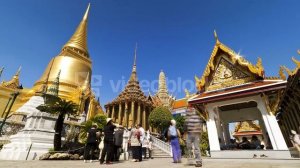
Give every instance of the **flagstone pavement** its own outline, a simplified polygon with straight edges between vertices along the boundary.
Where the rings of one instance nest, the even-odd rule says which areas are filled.
[[[134,162],[128,161],[117,163],[110,165],[101,165],[95,161],[91,163],[83,163],[83,161],[8,161],[0,160],[0,168],[102,168],[100,167],[107,168],[171,168],[169,167],[176,168],[182,168],[195,167],[186,165],[186,160],[183,160],[183,163],[179,164],[174,164],[170,158],[158,158],[151,160],[146,160],[142,162]],[[282,160],[260,159],[203,159],[203,168],[300,168],[300,159],[286,160]]]

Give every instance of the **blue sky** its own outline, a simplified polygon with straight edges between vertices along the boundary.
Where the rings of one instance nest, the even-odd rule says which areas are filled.
[[[93,75],[101,75],[101,85],[94,87],[100,91],[100,98],[102,105],[116,97],[122,88],[114,91],[111,84],[116,85],[119,80],[127,82],[132,68],[134,46],[137,41],[138,49],[137,68],[139,80],[146,81],[157,80],[160,70],[163,69],[170,81],[177,81],[177,90],[172,89],[172,94],[179,98],[184,97],[183,86],[184,81],[194,81],[194,75],[201,76],[211,53],[215,42],[212,31],[216,29],[220,40],[227,45],[244,56],[252,63],[256,63],[257,57],[262,57],[267,76],[277,76],[280,64],[291,68],[295,68],[290,58],[294,56],[300,59],[296,52],[300,47],[300,14],[299,9],[300,1],[294,0],[279,1],[275,0],[228,0],[224,1],[208,0],[95,0],[88,1],[82,0],[25,0],[21,1],[17,0],[0,1],[0,65],[6,68],[0,81],[10,79],[20,65],[22,66],[21,81],[24,87],[32,87],[35,81],[39,79],[50,59],[58,54],[61,48],[72,35],[80,21],[89,1],[91,4],[91,8],[88,29],[88,45],[91,58],[93,62]]]

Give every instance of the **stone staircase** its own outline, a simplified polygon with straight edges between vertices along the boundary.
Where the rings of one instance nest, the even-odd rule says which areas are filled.
[[[151,135],[152,141],[153,141],[153,145],[152,156],[155,158],[168,158],[172,157],[172,155],[171,146],[167,143],[163,141],[162,141],[154,136]]]
[[[165,152],[159,148],[155,146],[154,145],[152,152],[152,157],[155,158],[171,158],[171,155]]]

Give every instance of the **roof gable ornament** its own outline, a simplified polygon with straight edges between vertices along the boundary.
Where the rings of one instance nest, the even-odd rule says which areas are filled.
[[[262,61],[259,57],[255,66],[243,58],[239,53],[235,53],[232,49],[221,43],[217,35],[216,31],[214,31],[214,36],[216,40],[216,43],[212,52],[210,58],[201,78],[196,77],[195,75],[196,85],[197,89],[202,92],[207,90],[207,88],[210,82],[212,76],[215,71],[217,70],[218,62],[222,56],[222,55],[226,55],[228,57],[228,61],[232,62],[235,66],[237,65],[242,68],[246,72],[250,74],[252,75],[250,76],[255,76],[256,79],[263,79],[264,77],[264,69],[262,65]]]
[[[19,77],[21,70],[21,66],[20,66],[17,71],[16,73],[11,80],[6,82],[7,81],[3,81],[1,84],[1,86],[12,89],[18,89],[20,86]]]

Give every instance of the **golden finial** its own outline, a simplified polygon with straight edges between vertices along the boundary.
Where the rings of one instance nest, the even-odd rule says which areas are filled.
[[[284,67],[282,66],[280,66],[279,73],[279,75],[282,80],[286,80],[286,76],[284,72]]]
[[[134,54],[134,66],[136,66],[136,62],[137,52],[137,42],[136,44]]]
[[[293,73],[290,69],[285,66],[282,67],[285,69],[289,76],[293,75]]]
[[[214,30],[214,37],[217,43],[219,42],[218,36],[216,30]]]
[[[136,71],[136,64],[137,50],[137,42],[136,44],[134,54],[134,62],[131,76],[130,77],[131,82],[132,80],[135,81],[137,80]]]
[[[190,93],[188,89],[187,91],[186,87],[185,90],[186,98],[189,98],[190,97]]]
[[[300,61],[299,61],[293,57],[292,58],[293,62],[296,64],[297,68],[300,68]],[[298,49],[298,51],[299,51],[299,50]]]
[[[16,72],[15,76],[19,76],[19,75],[21,71],[21,67],[22,69],[21,65],[18,69],[17,74]]]
[[[86,11],[84,15],[83,20],[87,20],[88,18],[90,6],[90,3],[89,3]]]
[[[88,17],[90,6],[90,4],[89,4],[81,22],[80,23],[75,32],[70,39],[64,46],[63,48],[68,47],[79,49],[81,51],[88,57],[87,40],[87,25]]]

